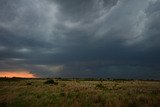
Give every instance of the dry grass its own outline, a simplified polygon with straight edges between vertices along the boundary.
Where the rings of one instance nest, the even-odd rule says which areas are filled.
[[[53,84],[45,84],[43,83],[47,80],[45,79],[20,79],[15,81],[2,79],[0,81],[0,107],[55,107],[158,107],[160,104],[160,82],[158,81],[88,81],[74,80],[68,81],[54,80],[59,83],[55,85]]]

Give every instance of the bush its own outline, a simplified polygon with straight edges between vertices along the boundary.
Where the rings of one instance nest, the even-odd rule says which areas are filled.
[[[67,95],[63,92],[61,92],[60,95],[61,96],[63,97]]]
[[[56,82],[52,79],[50,79],[46,81],[45,80],[44,84],[51,84],[58,85],[58,82]]]
[[[26,83],[26,85],[33,85],[31,84],[33,83],[30,82]]]
[[[102,84],[100,83],[96,85],[96,88],[104,89],[106,87]]]

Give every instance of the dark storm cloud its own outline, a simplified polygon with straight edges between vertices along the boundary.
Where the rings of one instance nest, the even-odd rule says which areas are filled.
[[[53,76],[74,77],[101,77],[106,78],[110,77],[117,78],[153,78],[157,79],[160,74],[160,67],[159,69],[160,59],[159,55],[160,53],[159,45],[160,25],[159,21],[160,17],[160,1],[156,0],[86,0],[45,0],[17,0],[13,1],[7,0],[0,0],[0,67],[1,71],[9,69],[26,69],[43,77]]]

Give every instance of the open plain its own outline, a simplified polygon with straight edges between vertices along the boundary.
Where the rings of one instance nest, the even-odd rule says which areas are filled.
[[[150,81],[130,80],[102,80],[80,79],[60,79],[62,78],[56,79],[30,79],[10,78],[1,78],[0,81],[0,107],[158,107],[160,104],[160,81]]]

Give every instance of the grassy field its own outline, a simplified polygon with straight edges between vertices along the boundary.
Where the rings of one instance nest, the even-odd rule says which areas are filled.
[[[114,81],[112,80],[104,81],[92,80],[94,81],[82,80],[79,79],[75,80],[70,80],[54,79],[54,81],[51,81],[47,79],[22,79],[14,78],[10,79],[2,78],[0,80],[0,107],[159,107],[160,105],[160,81],[137,81],[139,80],[125,81],[120,80]]]

